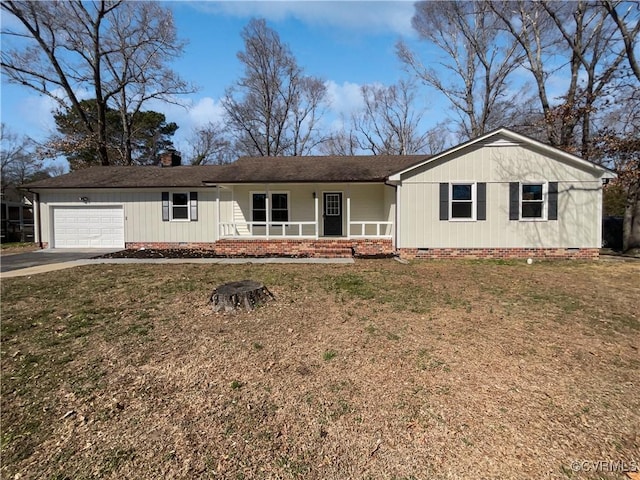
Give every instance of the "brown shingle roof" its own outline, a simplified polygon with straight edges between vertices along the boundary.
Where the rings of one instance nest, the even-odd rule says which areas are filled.
[[[143,188],[176,187],[198,187],[204,184],[231,183],[330,182],[374,182],[383,181],[392,174],[426,159],[426,155],[412,155],[410,156],[347,156],[281,157],[244,157],[232,164],[219,166],[181,166],[177,167],[133,166],[93,167],[72,172],[68,174],[24,185],[24,188],[36,189],[85,188]]]

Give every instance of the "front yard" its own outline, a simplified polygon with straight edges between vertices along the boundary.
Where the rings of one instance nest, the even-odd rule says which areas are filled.
[[[110,479],[202,478],[419,479],[626,478],[621,470],[640,461],[640,263],[576,263],[420,262],[404,265],[388,260],[369,260],[350,265],[115,265],[91,266],[2,281],[2,478]],[[278,299],[251,313],[216,316],[206,304],[211,289],[222,283],[247,278],[263,281]]]

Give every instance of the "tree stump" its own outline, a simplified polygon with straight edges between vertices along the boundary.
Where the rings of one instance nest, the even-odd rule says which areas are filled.
[[[210,301],[213,305],[213,310],[216,312],[223,310],[227,312],[235,311],[243,308],[248,311],[253,310],[256,306],[275,298],[271,292],[262,284],[256,281],[250,280],[241,280],[243,281],[232,282],[221,285],[214,289],[210,297]]]

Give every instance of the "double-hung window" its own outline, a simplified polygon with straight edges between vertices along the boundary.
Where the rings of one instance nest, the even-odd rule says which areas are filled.
[[[558,220],[559,183],[555,182],[511,182],[509,186],[509,220],[537,221]]]
[[[266,214],[266,194],[262,193],[252,193],[252,222],[266,222],[267,217]]]
[[[189,221],[193,222],[198,220],[198,192],[162,192],[161,196],[162,204],[162,220],[167,222],[172,221]]]
[[[442,221],[483,221],[487,219],[487,184],[484,182],[452,182],[452,183],[439,183],[439,219]]]
[[[171,220],[189,220],[189,193],[172,193],[171,198]]]
[[[475,218],[474,212],[475,194],[475,184],[471,183],[452,183],[450,186],[450,219],[455,220],[474,220]]]
[[[541,219],[545,218],[545,208],[546,184],[542,183],[523,183],[521,186],[521,203],[520,210],[522,219]]]

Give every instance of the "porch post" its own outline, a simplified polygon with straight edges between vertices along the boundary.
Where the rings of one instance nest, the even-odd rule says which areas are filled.
[[[269,184],[266,184],[266,189],[265,187],[266,192],[265,197],[265,206],[266,210],[265,214],[266,218],[266,236],[267,240],[269,239],[270,235],[270,224],[271,220],[270,207],[270,199]]]
[[[41,242],[40,221],[40,207],[39,194],[34,193],[32,203],[33,209],[34,231],[34,243],[40,244],[40,248],[42,248]]]
[[[346,206],[346,233],[348,234],[345,236],[349,239],[351,238],[350,229],[351,216],[350,207],[351,203],[350,192],[350,184],[347,184],[347,190],[346,188],[347,193]]]
[[[214,241],[217,241],[222,235],[222,225],[221,218],[220,213],[221,215],[220,200],[220,184],[216,185],[216,201],[217,223],[217,227],[216,229]]]
[[[392,245],[395,251],[398,249],[401,241],[400,229],[401,223],[400,219],[401,211],[400,205],[401,199],[401,186],[396,184],[395,189],[395,196],[396,198],[394,216],[394,225],[392,231],[393,238],[392,239]]]
[[[318,186],[314,184],[314,197],[315,219],[315,239],[317,240],[319,237],[319,195]]]

